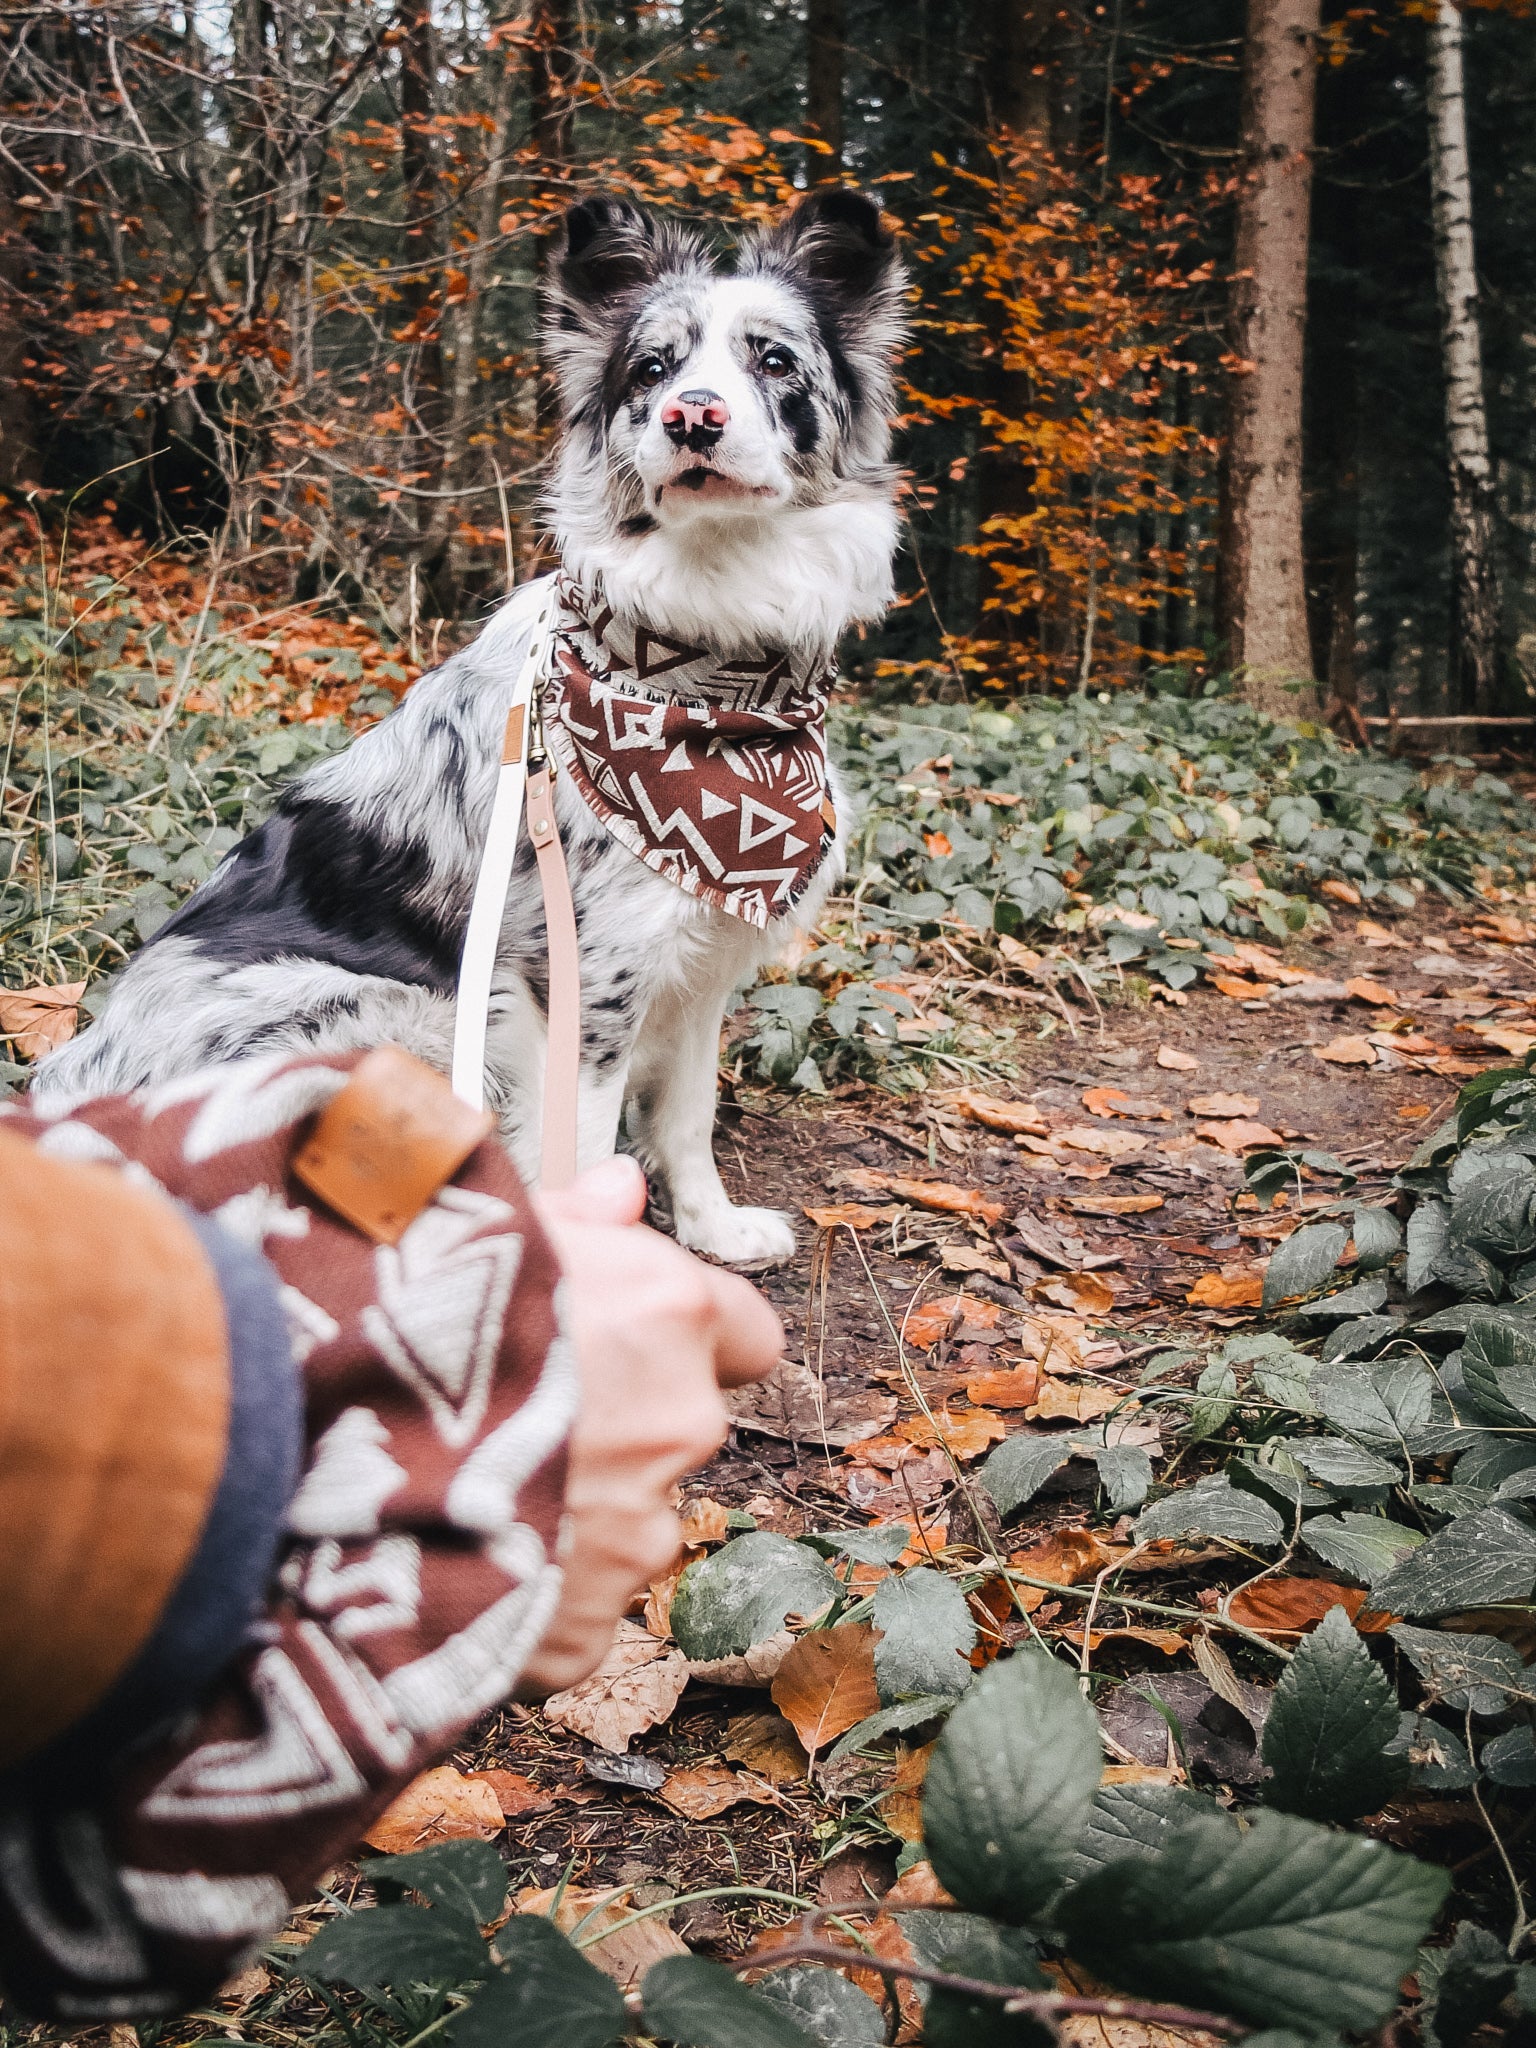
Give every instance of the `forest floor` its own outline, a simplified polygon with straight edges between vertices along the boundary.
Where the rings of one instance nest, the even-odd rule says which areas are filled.
[[[784,1536],[904,1519],[914,1535],[907,1556],[972,1582],[988,1560],[976,1513],[1012,1562],[1064,1592],[1037,1591],[1027,1621],[981,1591],[982,1658],[1036,1630],[1090,1672],[1121,1777],[1242,1787],[1259,1776],[1255,1734],[1276,1668],[1235,1635],[1212,1657],[1206,1623],[1234,1576],[1261,1581],[1245,1612],[1256,1633],[1292,1643],[1315,1615],[1285,1612],[1285,1595],[1318,1567],[1283,1563],[1275,1612],[1262,1607],[1263,1566],[1220,1546],[1130,1558],[1127,1523],[1096,1502],[1089,1467],[1071,1466],[1002,1529],[968,1480],[1004,1433],[1059,1430],[1108,1414],[1150,1451],[1162,1482],[1185,1455],[1135,1399],[1145,1359],[1184,1346],[1192,1382],[1212,1343],[1257,1330],[1264,1258],[1297,1221],[1284,1197],[1266,1212],[1242,1188],[1243,1123],[1335,1154],[1377,1198],[1421,1135],[1445,1114],[1465,1077],[1502,1057],[1469,1027],[1536,1030],[1536,948],[1488,941],[1469,927],[1475,912],[1426,906],[1385,941],[1338,931],[1285,949],[1299,995],[1234,1000],[1202,985],[1180,1006],[1123,1002],[1035,1037],[1017,1028],[1017,1010],[982,997],[965,1005],[974,1024],[998,1034],[999,1072],[983,1099],[1033,1103],[1051,1137],[1029,1149],[960,1115],[942,1084],[905,1099],[853,1082],[822,1098],[726,1089],[716,1148],[734,1198],[784,1207],[801,1225],[796,1259],[760,1280],[786,1323],[788,1358],[771,1390],[744,1399],[730,1442],[686,1490],[694,1558],[727,1533],[722,1509]],[[621,1977],[680,1947],[734,1955],[800,1901],[864,1909],[931,1904],[938,1895],[925,1863],[898,1877],[898,1856],[915,1835],[923,1749],[813,1761],[761,1681],[677,1685],[664,1581],[626,1629],[626,1646],[556,1723],[535,1707],[508,1707],[458,1749],[451,1772],[492,1785],[508,1818],[498,1839],[525,1907],[565,1885],[562,1925],[598,1907],[623,1926],[604,1961]],[[1474,1866],[1491,1852],[1466,1804],[1418,1797],[1387,1808],[1367,1826],[1400,1846]],[[233,2038],[274,2040],[299,2021],[308,1993],[256,1966],[218,2012]],[[443,1780],[399,1808],[377,1842],[396,1851],[476,1828]],[[328,1899],[297,1918],[288,1939],[303,1942],[339,1903],[366,1899],[367,1860],[331,1874]],[[1124,1559],[1129,1587],[1158,1613],[1099,1604],[1083,1643],[1085,1595]],[[1087,2019],[1068,2038],[1123,2048],[1193,2037]],[[1343,1064],[1388,1017],[1413,1051]],[[1146,1706],[1148,1677],[1184,1720],[1190,1746],[1176,1755],[1163,1720]],[[970,1215],[923,1206],[968,1197]]]

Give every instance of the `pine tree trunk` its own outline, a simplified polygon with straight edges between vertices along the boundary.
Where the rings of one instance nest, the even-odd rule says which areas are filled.
[[[1249,0],[1242,121],[1243,183],[1239,194],[1232,301],[1232,347],[1240,365],[1232,377],[1222,495],[1218,627],[1248,702],[1277,716],[1315,710],[1315,692],[1285,687],[1311,677],[1302,529],[1302,403],[1315,83],[1314,41],[1319,29],[1320,0]]]
[[[401,287],[415,344],[408,402],[418,429],[413,469],[426,472],[420,481],[431,489],[441,480],[444,402],[440,291],[441,282],[442,204],[435,130],[437,50],[430,0],[400,0],[399,17],[403,30],[400,78],[402,173],[405,199],[405,262],[413,268]],[[431,501],[426,501],[416,524],[422,531],[436,533],[440,524]]]
[[[530,106],[531,132],[538,158],[540,195],[552,212],[569,188],[575,60],[571,0],[534,0],[530,40]],[[553,430],[557,414],[553,373],[543,366],[538,382],[536,403],[538,427]],[[540,318],[545,304],[545,283],[556,240],[553,218],[540,238],[537,262]]]
[[[1494,497],[1484,394],[1463,75],[1463,22],[1454,0],[1438,0],[1428,31],[1430,132],[1435,255],[1442,328],[1452,501],[1453,607],[1451,680],[1459,710],[1489,709],[1497,699],[1500,607],[1494,560]]]
[[[843,111],[846,25],[846,0],[809,0],[806,22],[807,79],[806,124],[809,135],[826,146],[824,150],[807,151],[807,173],[809,182],[835,182],[842,177],[845,159],[844,115]]]

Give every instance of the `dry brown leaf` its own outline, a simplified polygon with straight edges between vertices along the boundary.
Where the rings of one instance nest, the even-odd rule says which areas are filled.
[[[923,1839],[922,1816],[922,1790],[934,1744],[930,1743],[898,1755],[897,1767],[891,1786],[875,1803],[882,1822],[901,1840],[917,1843]]]
[[[86,988],[85,980],[69,984],[37,985],[14,991],[0,989],[0,1037],[9,1037],[17,1054],[24,1060],[37,1060],[68,1042],[76,1033],[79,1001]]]
[[[689,1662],[680,1652],[670,1649],[644,1628],[628,1620],[620,1622],[613,1642],[596,1670],[578,1685],[550,1696],[542,1705],[545,1722],[567,1729],[609,1752],[625,1752],[632,1737],[669,1718],[688,1682]]]
[[[1196,1136],[1218,1146],[1224,1151],[1236,1155],[1260,1147],[1281,1147],[1284,1141],[1281,1135],[1263,1123],[1246,1118],[1196,1124]]]
[[[1219,1272],[1202,1274],[1185,1297],[1187,1305],[1219,1309],[1229,1309],[1262,1306],[1263,1269],[1257,1266],[1223,1267]]]
[[[936,1212],[973,1216],[989,1224],[1000,1221],[1006,1212],[1006,1205],[983,1196],[979,1191],[965,1189],[949,1182],[920,1180],[867,1168],[854,1169],[847,1177],[849,1183],[866,1191],[886,1191],[917,1206]]]
[[[783,1441],[845,1448],[886,1428],[897,1410],[895,1401],[859,1387],[848,1393],[832,1393],[808,1366],[783,1358],[765,1380],[726,1390],[725,1403],[736,1426]]]
[[[1138,1155],[1146,1149],[1147,1139],[1128,1132],[1074,1126],[1056,1134],[1056,1144],[1110,1160],[1127,1159]]]
[[[667,1572],[649,1583],[640,1614],[647,1631],[657,1639],[667,1640],[671,1639],[670,1609],[677,1585],[684,1570],[707,1555],[705,1548],[685,1545]]]
[[[1356,908],[1360,907],[1362,900],[1359,890],[1349,883],[1335,878],[1328,878],[1319,883],[1319,892],[1342,904]]]
[[[1319,1059],[1334,1064],[1368,1066],[1376,1064],[1377,1053],[1365,1037],[1355,1035],[1343,1035],[1324,1046],[1315,1046],[1311,1049]]]
[[[631,1886],[591,1891],[568,1885],[562,1894],[558,1887],[520,1892],[515,1901],[516,1913],[552,1917],[559,1931],[568,1935],[583,1921],[584,1957],[625,1990],[633,1988],[653,1964],[668,1957],[689,1954],[687,1946],[660,1913],[639,1921],[631,1920]]]
[[[503,1818],[507,1820],[526,1818],[554,1811],[560,1803],[562,1793],[539,1785],[524,1775],[499,1768],[490,1768],[466,1774],[471,1782],[487,1785],[497,1799]]]
[[[988,1255],[975,1246],[959,1245],[944,1248],[940,1253],[940,1263],[945,1271],[962,1273],[978,1272],[1002,1282],[1011,1282],[1012,1269],[1004,1259]]]
[[[1082,1525],[1055,1530],[1046,1537],[1009,1556],[1008,1563],[1030,1577],[1065,1585],[1080,1583],[1128,1556],[1132,1546],[1111,1544],[1097,1533]]]
[[[1190,1115],[1204,1118],[1233,1119],[1256,1118],[1260,1110],[1260,1098],[1226,1092],[1218,1092],[1190,1098],[1186,1106]]]
[[[868,1623],[846,1623],[830,1630],[813,1631],[800,1639],[783,1661],[770,1691],[774,1704],[791,1724],[806,1750],[812,1755],[882,1707],[875,1678],[874,1649],[877,1631]]]
[[[1178,1785],[1185,1782],[1185,1773],[1178,1766],[1156,1766],[1133,1762],[1105,1766],[1102,1782],[1106,1784],[1124,1784],[1147,1783],[1170,1785]]]
[[[1116,1088],[1100,1086],[1086,1089],[1081,1098],[1084,1107],[1094,1116],[1108,1117],[1121,1113],[1115,1106],[1129,1101],[1128,1091]]]
[[[995,1371],[979,1374],[966,1382],[966,1396],[974,1405],[1013,1409],[1027,1408],[1038,1398],[1040,1375],[1038,1363],[1031,1361],[1016,1369]]]
[[[818,1228],[828,1230],[841,1226],[856,1231],[863,1231],[891,1221],[893,1213],[889,1208],[879,1209],[856,1203],[846,1203],[828,1207],[804,1207],[803,1212]]]
[[[909,1443],[923,1449],[941,1443],[955,1458],[963,1462],[978,1456],[1007,1433],[1000,1417],[980,1411],[951,1412],[946,1408],[936,1413],[932,1423],[924,1414],[908,1418],[897,1424],[897,1433]]]
[[[1406,948],[1407,941],[1393,933],[1390,929],[1369,919],[1363,918],[1356,921],[1356,931],[1368,947],[1375,949],[1387,947]]]
[[[259,1962],[252,1962],[221,1986],[217,1995],[220,2005],[230,2005],[240,2011],[270,1989],[272,1981],[271,1973]],[[129,2028],[134,2048],[138,2048],[139,2037],[135,2028]]]
[[[1432,1105],[1423,1103],[1402,1104],[1396,1109],[1398,1119],[1413,1122],[1420,1121],[1428,1117],[1432,1112]]]
[[[1536,1040],[1536,1035],[1513,1028],[1483,1023],[1474,1023],[1468,1028],[1480,1038],[1519,1059],[1523,1059]]]
[[[921,1350],[929,1350],[948,1335],[957,1322],[957,1312],[953,1299],[920,1304],[908,1313],[902,1332],[903,1342]]]
[[[1173,1113],[1167,1106],[1153,1098],[1135,1098],[1123,1090],[1105,1087],[1087,1089],[1080,1100],[1091,1115],[1102,1117],[1121,1117],[1141,1120],[1164,1121],[1171,1120]]]
[[[900,1908],[923,1907],[937,1909],[951,1909],[957,1903],[937,1878],[930,1863],[925,1859],[910,1865],[882,1901],[887,1912]]]
[[[761,1688],[769,1686],[796,1640],[792,1630],[785,1628],[755,1644],[739,1655],[712,1660],[690,1661],[688,1668],[690,1676],[701,1681],[726,1687]]]
[[[710,1818],[739,1803],[778,1804],[778,1797],[769,1781],[747,1771],[735,1772],[720,1764],[670,1771],[658,1795],[662,1802],[685,1818],[698,1821]]]
[[[1153,1212],[1165,1206],[1165,1196],[1150,1194],[1118,1196],[1090,1196],[1068,1197],[1065,1205],[1076,1214],[1106,1217]]]
[[[1045,1420],[1067,1419],[1079,1421],[1089,1421],[1108,1413],[1124,1398],[1120,1393],[1092,1382],[1070,1382],[1047,1375],[1042,1384],[1038,1401],[1027,1412],[1032,1419]]]
[[[1264,1579],[1235,1593],[1226,1609],[1231,1620],[1266,1636],[1296,1636],[1314,1630],[1333,1606],[1341,1606],[1362,1633],[1381,1633],[1399,1617],[1366,1609],[1366,1592],[1325,1579],[1284,1575]]]
[[[1485,912],[1479,914],[1470,927],[1465,928],[1478,937],[1505,944],[1527,944],[1533,937],[1532,929],[1510,914]]]
[[[1166,1070],[1180,1072],[1196,1072],[1201,1062],[1197,1057],[1182,1050],[1165,1044],[1160,1044],[1155,1055],[1156,1065]]]
[[[1348,995],[1353,999],[1378,1008],[1398,1008],[1399,1000],[1395,993],[1384,985],[1367,977],[1358,976],[1350,979],[1345,984]]]
[[[728,1511],[724,1505],[708,1496],[694,1496],[685,1500],[680,1510],[685,1544],[694,1546],[725,1541],[729,1532]]]
[[[1157,1649],[1166,1656],[1176,1655],[1188,1648],[1187,1640],[1176,1631],[1127,1625],[1089,1630],[1088,1648],[1091,1655],[1104,1643],[1112,1641],[1134,1641]],[[1053,1632],[1061,1639],[1081,1649],[1083,1642],[1083,1627],[1080,1620]]]
[[[1049,1128],[1033,1103],[1007,1101],[974,1089],[960,1089],[943,1094],[939,1099],[943,1105],[972,1120],[989,1128],[1011,1133],[1024,1132],[1044,1136]]]
[[[367,1845],[387,1854],[406,1854],[445,1839],[469,1838],[490,1839],[500,1832],[505,1822],[496,1791],[481,1779],[466,1777],[450,1765],[440,1765],[420,1775],[405,1788],[363,1836]]]
[[[727,1725],[723,1753],[728,1759],[744,1764],[750,1771],[778,1784],[797,1782],[806,1778],[809,1765],[805,1751],[789,1722],[778,1712],[765,1711],[732,1719]]]
[[[1221,993],[1230,999],[1240,1001],[1262,998],[1265,993],[1264,984],[1232,975],[1214,974],[1210,978],[1213,986]]]
[[[1114,1307],[1115,1291],[1101,1273],[1056,1274],[1034,1284],[1030,1291],[1031,1300],[1042,1301],[1087,1315],[1107,1314]]]

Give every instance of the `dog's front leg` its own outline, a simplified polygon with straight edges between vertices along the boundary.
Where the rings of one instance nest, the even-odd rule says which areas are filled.
[[[728,990],[711,990],[707,996],[669,994],[658,999],[645,1019],[634,1061],[634,1093],[639,1110],[644,1157],[667,1185],[676,1236],[682,1244],[731,1263],[757,1265],[786,1261],[795,1250],[795,1233],[787,1214],[770,1208],[733,1206],[723,1187],[713,1154],[712,1139],[716,1108],[719,1037]]]

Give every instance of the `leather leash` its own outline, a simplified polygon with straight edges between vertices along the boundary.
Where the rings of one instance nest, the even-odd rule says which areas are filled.
[[[579,951],[569,879],[553,808],[554,768],[544,744],[540,693],[554,636],[557,584],[551,577],[513,687],[495,795],[468,922],[458,978],[452,1064],[453,1092],[475,1109],[483,1108],[486,1036],[491,989],[504,912],[525,808],[542,892],[549,966],[540,1185],[547,1191],[567,1187],[575,1177],[581,1034]]]

